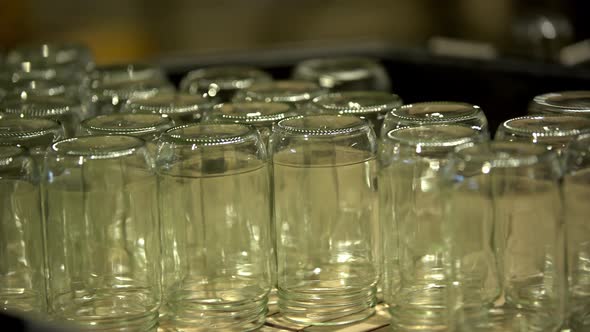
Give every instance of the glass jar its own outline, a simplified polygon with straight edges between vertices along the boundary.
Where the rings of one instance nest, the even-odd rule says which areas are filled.
[[[376,137],[370,125],[359,117],[334,115],[317,115],[292,117],[280,121],[273,129],[271,144],[273,171],[275,224],[277,245],[279,311],[286,319],[305,325],[339,325],[360,321],[373,314],[376,301],[376,287],[380,277],[380,247],[377,186]]]
[[[249,88],[237,93],[233,101],[238,102],[245,101],[249,102],[253,101],[264,102],[276,102],[289,104],[296,108],[300,108],[308,104],[314,98],[326,93],[326,90],[322,89],[315,83],[306,81],[288,80],[281,80],[265,83],[260,83],[254,84]]]
[[[235,124],[193,124],[171,128],[161,138],[157,163],[159,180],[163,249],[165,316],[162,323],[163,328],[179,331],[189,331],[196,328],[211,331],[248,331],[257,329],[264,323],[267,310],[267,299],[271,286],[271,266],[272,262],[270,237],[271,217],[271,201],[269,183],[269,171],[265,148],[257,131],[252,127]]]
[[[93,81],[90,87],[90,97],[92,102],[93,114],[102,115],[120,112],[128,99],[145,99],[150,98],[162,93],[171,94],[175,94],[175,88],[169,82],[165,81],[152,80],[144,81],[134,81],[106,81],[101,83],[100,81]]]
[[[454,124],[430,124],[416,127],[404,127],[389,131],[380,146],[379,157],[380,167],[379,176],[380,216],[383,237],[384,269],[384,280],[383,285],[384,299],[389,306],[392,317],[392,326],[396,329],[411,331],[442,331],[449,328],[447,317],[447,279],[445,275],[445,268],[449,263],[444,230],[449,226],[444,217],[444,206],[446,195],[441,185],[442,171],[448,162],[449,155],[458,145],[481,141],[487,138],[478,131],[466,126]],[[482,292],[487,291],[489,297],[497,296],[498,284],[484,286],[484,281],[476,280]],[[494,263],[491,256],[484,256],[488,263]]]
[[[528,109],[529,114],[555,114],[590,117],[590,91],[564,91],[562,92],[554,92],[536,96],[531,102]]]
[[[388,92],[391,88],[391,84],[385,68],[375,59],[364,57],[339,57],[337,58],[332,58],[312,59],[303,61],[296,65],[293,74],[293,78],[311,81],[318,83],[321,87],[335,91],[347,91],[372,90]]]
[[[3,99],[0,103],[0,113],[7,114],[24,118],[41,118],[50,119],[59,122],[63,127],[66,138],[74,136],[78,128],[80,119],[83,113],[82,105],[76,100],[60,97],[34,96],[24,96],[14,96]]]
[[[128,82],[155,81],[158,82],[167,82],[166,74],[164,73],[162,69],[156,66],[142,63],[128,63],[126,64],[115,64],[98,66],[89,76],[89,81],[97,81],[101,84],[112,84]]]
[[[25,62],[37,63],[44,64],[48,66],[59,67],[72,67],[82,71],[90,71],[94,66],[94,61],[92,53],[88,47],[82,44],[68,43],[46,43],[42,44],[31,44],[21,45],[8,52],[6,56],[5,63],[10,64],[19,64]]]
[[[1,144],[0,149],[0,233],[2,237],[0,244],[0,301],[0,310],[17,313],[28,312],[36,314],[42,314],[46,312],[45,270],[43,241],[41,203],[38,169],[24,148]]]
[[[248,88],[256,83],[267,82],[272,81],[272,77],[267,73],[257,68],[246,66],[220,66],[200,69],[189,72],[182,80],[180,84],[180,91],[207,96],[209,98],[214,98],[224,102],[230,101],[238,91]]]
[[[476,130],[480,131],[485,135],[489,135],[488,122],[482,109],[478,106],[466,103],[459,102],[439,101],[425,102],[404,105],[389,112],[385,117],[381,132],[382,136],[387,134],[390,130],[408,126],[418,126],[428,124],[459,124],[469,126]]]
[[[0,118],[0,144],[7,144],[18,145],[28,149],[31,155],[38,156],[42,162],[42,157],[51,144],[65,137],[64,136],[63,127],[57,122],[52,120],[39,118]]]
[[[203,112],[207,111],[213,107],[214,101],[203,96],[183,93],[161,93],[151,97],[145,98],[135,98],[129,99],[123,107],[122,112],[125,113],[150,114],[159,114],[164,117],[168,117],[172,119],[176,125],[187,124],[201,121]]]
[[[450,280],[453,295],[449,297],[451,318],[456,324],[456,331],[505,331],[518,332],[541,331],[558,331],[562,327],[565,301],[565,254],[563,209],[559,183],[562,173],[560,162],[555,151],[547,151],[544,147],[528,142],[491,142],[458,147],[450,159],[446,180],[449,186],[446,209],[450,228],[447,232],[447,241],[452,262],[449,266]],[[484,297],[481,290],[497,286],[496,275],[500,278],[500,288],[496,297]],[[493,233],[489,231],[489,225],[493,225]],[[490,245],[494,246],[494,252],[490,252]]]
[[[146,147],[151,157],[155,158],[157,151],[157,141],[162,133],[174,125],[173,121],[169,118],[165,118],[155,114],[110,114],[99,116],[85,120],[81,124],[81,134],[92,135],[127,135],[142,138],[146,143]]]
[[[372,125],[378,137],[380,137],[380,131],[385,117],[388,112],[398,107],[402,106],[403,102],[398,95],[385,92],[373,91],[349,91],[351,92],[331,93],[314,98],[310,107],[320,113],[331,114],[349,114],[359,116],[369,121]]]
[[[112,135],[108,136],[88,136],[65,139],[53,144],[45,157],[43,179],[47,245],[48,277],[48,300],[50,312],[55,320],[73,323],[87,331],[155,331],[161,298],[160,255],[160,237],[157,196],[157,179],[143,140],[132,136]]]
[[[590,210],[587,200],[590,194],[590,133],[581,136],[571,143],[566,154],[565,171],[563,182],[563,189],[565,220],[567,229],[566,236],[568,263],[568,277],[569,285],[567,314],[573,331],[584,331],[590,329],[590,309],[588,305],[590,301],[590,269],[588,265],[590,254],[590,227],[587,221]]]
[[[586,118],[562,115],[533,115],[510,119],[504,122],[498,127],[495,138],[496,140],[507,141],[512,141],[529,142],[546,145],[548,150],[555,150],[561,155],[571,141],[581,134],[590,132],[590,118]]]
[[[266,146],[268,146],[268,141],[272,131],[272,126],[279,121],[288,117],[297,115],[296,111],[288,104],[269,102],[271,103],[257,102],[234,102],[232,103],[225,103],[217,105],[210,111],[205,113],[204,121],[211,122],[236,123],[255,126],[258,130]]]

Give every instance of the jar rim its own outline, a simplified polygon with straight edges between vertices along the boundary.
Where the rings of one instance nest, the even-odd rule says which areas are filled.
[[[276,126],[276,130],[299,136],[305,136],[332,137],[370,131],[370,125],[365,121],[358,117],[350,115],[302,115],[284,119],[278,122]]]
[[[111,114],[101,115],[82,121],[81,126],[86,129],[91,131],[107,133],[136,135],[145,134],[158,133],[170,128],[172,125],[171,119],[155,114],[126,114],[117,113]]]
[[[195,124],[188,124],[174,127],[164,132],[162,139],[165,141],[178,144],[196,146],[223,146],[235,144],[240,144],[257,138],[257,131],[253,127],[240,124],[204,123],[199,123]]]
[[[82,136],[64,139],[56,142],[51,145],[51,151],[59,155],[75,157],[83,157],[91,159],[113,159],[128,156],[134,154],[139,149],[145,146],[145,142],[141,139],[136,137],[125,135],[90,135],[88,136]]]
[[[347,92],[330,93],[313,98],[313,104],[324,110],[338,112],[344,114],[358,114],[379,113],[393,109],[402,105],[402,99],[396,94],[378,91],[351,91]]]

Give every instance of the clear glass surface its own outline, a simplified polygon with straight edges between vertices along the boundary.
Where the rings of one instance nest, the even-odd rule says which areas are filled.
[[[327,92],[315,83],[299,80],[280,80],[271,82],[254,84],[250,87],[239,92],[233,99],[234,102],[252,101],[265,102],[274,102],[287,103],[297,108],[305,106],[314,98]]]
[[[340,57],[337,58],[310,59],[297,64],[293,73],[293,78],[311,81],[318,83],[321,87],[335,91],[375,90],[380,91],[390,91],[391,85],[389,78],[385,69],[376,59],[361,57]]]
[[[431,102],[424,102],[404,105],[389,112],[385,117],[381,131],[382,137],[387,134],[390,130],[408,126],[419,126],[427,124],[458,124],[465,125],[489,135],[489,131],[486,117],[482,109],[478,106],[459,102],[437,101]]]
[[[58,122],[63,126],[66,137],[70,137],[74,136],[79,126],[79,122],[83,112],[83,108],[80,102],[72,99],[61,97],[33,96],[14,96],[0,100],[0,113],[14,115],[23,118],[41,118],[50,119]]]
[[[459,147],[451,158],[446,177],[449,191],[446,208],[448,221],[452,225],[447,234],[452,263],[449,270],[453,294],[450,298],[451,316],[461,331],[555,331],[562,326],[565,301],[565,255],[563,211],[559,183],[561,168],[557,154],[536,144],[517,142],[493,142]],[[496,276],[499,276],[500,291],[495,299],[493,290],[497,287]],[[489,245],[494,247],[494,256],[490,256]],[[495,257],[495,263],[490,262],[489,257]],[[488,229],[493,225],[493,233]]]
[[[252,127],[235,124],[194,124],[176,127],[169,130],[162,136],[157,160],[159,181],[163,247],[165,314],[162,325],[176,331],[245,331],[257,329],[264,323],[267,310],[267,298],[271,288],[272,247],[270,242],[271,208],[268,165],[265,148],[257,131]]]
[[[36,155],[43,155],[49,146],[58,140],[64,138],[63,127],[57,122],[52,120],[39,118],[0,118],[0,144],[8,144],[19,145],[28,149],[31,154]]]
[[[86,84],[89,88],[89,98],[92,111],[92,114],[99,115],[107,114],[120,111],[122,107],[128,99],[143,99],[151,97],[162,92],[173,93],[175,90],[174,86],[170,83],[161,68],[152,65],[139,63],[129,63],[125,64],[114,64],[97,67],[88,77]]]
[[[533,115],[510,119],[504,122],[498,127],[495,138],[496,140],[505,141],[530,142],[544,145],[550,150],[555,150],[558,154],[562,155],[568,144],[578,136],[584,133],[590,133],[590,118],[586,118],[562,115]]]
[[[281,120],[299,114],[290,105],[285,103],[263,102],[231,102],[217,105],[211,110],[205,113],[204,117],[204,121],[209,122],[235,123],[255,126],[259,131],[267,147],[272,130],[272,126]]]
[[[529,114],[556,114],[578,116],[590,117],[590,91],[563,91],[561,92],[554,92],[540,95],[535,97],[531,102],[528,107]]]
[[[392,316],[392,326],[400,331],[444,331],[448,329],[446,302],[448,280],[445,275],[445,268],[449,263],[444,234],[448,224],[444,217],[444,204],[446,196],[441,185],[442,171],[448,162],[448,155],[456,146],[486,139],[480,132],[467,126],[437,124],[391,130],[383,141],[379,153],[380,170],[379,175],[380,214],[383,238],[384,278],[383,287],[384,299],[389,305]],[[493,262],[493,258],[481,257]]]
[[[151,331],[155,330],[161,298],[160,257],[160,238],[157,197],[157,178],[145,148],[144,141],[135,137],[118,135],[114,136],[89,136],[66,139],[53,144],[45,158],[43,179],[49,277],[48,298],[51,313],[56,320],[74,323],[87,330],[94,331],[114,330]]]
[[[93,55],[89,48],[82,44],[66,43],[46,43],[42,44],[29,44],[21,45],[8,52],[5,59],[5,64],[19,64],[24,62],[39,63],[49,66],[71,66],[76,67],[80,70],[86,71],[92,69],[94,65]]]
[[[14,311],[14,313],[31,312],[37,314],[46,313],[46,302],[44,253],[42,232],[41,200],[38,173],[33,161],[22,148],[8,145],[0,145],[0,291],[0,310]]]
[[[231,100],[238,91],[248,88],[256,83],[268,82],[272,81],[271,75],[257,68],[246,66],[220,66],[200,69],[189,72],[182,80],[180,84],[180,90],[186,93],[203,95],[220,100],[222,102],[227,102]]]
[[[133,98],[128,100],[123,107],[122,112],[125,113],[151,114],[159,114],[164,117],[170,117],[177,125],[193,123],[200,121],[204,112],[212,108],[215,101],[209,98],[199,95],[183,93],[161,93],[148,98]]]
[[[563,181],[564,208],[565,212],[567,232],[566,239],[568,254],[568,279],[569,283],[568,302],[568,316],[570,320],[571,328],[575,331],[581,331],[590,330],[590,226],[588,222],[588,217],[590,210],[587,200],[590,195],[590,135],[585,134],[570,144],[566,157],[566,172]]]
[[[308,325],[332,325],[345,324],[361,320],[373,314],[376,300],[375,293],[380,274],[378,201],[376,181],[377,171],[375,134],[368,123],[354,116],[318,115],[294,117],[282,120],[274,127],[271,139],[271,150],[273,154],[275,223],[277,246],[279,310],[286,319]]]
[[[369,121],[372,125],[378,137],[380,137],[380,133],[385,115],[393,109],[401,106],[403,102],[398,95],[385,92],[373,91],[349,91],[351,92],[332,93],[320,96],[313,99],[310,108],[319,113],[332,114],[347,114],[359,116]]]

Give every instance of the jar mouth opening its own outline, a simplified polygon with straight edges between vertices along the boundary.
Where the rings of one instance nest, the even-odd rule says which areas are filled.
[[[91,159],[113,159],[128,156],[134,154],[139,149],[143,147],[145,143],[142,139],[131,136],[121,135],[92,135],[70,138],[61,140],[51,145],[51,150],[59,155],[77,157],[83,157]]]
[[[146,80],[163,78],[165,76],[158,67],[143,63],[127,63],[129,64],[120,63],[116,64],[104,65],[97,67],[94,75],[91,75],[92,80],[100,83],[101,84],[105,84],[121,82],[146,81]]]
[[[212,107],[214,103],[213,101],[200,95],[166,92],[160,92],[148,98],[132,98],[128,100],[125,106],[128,109],[135,112],[146,113],[169,114],[188,113],[198,111],[204,108]]]
[[[402,99],[397,95],[384,92],[374,91],[354,91],[350,92],[332,93],[319,96],[313,99],[313,103],[324,110],[337,112],[343,114],[356,114],[379,113],[393,109],[402,105]]]
[[[305,116],[297,116],[284,119],[278,122],[276,127],[277,129],[294,135],[303,136],[322,136],[331,137],[369,131],[370,127],[366,122],[356,116],[348,115],[307,115]]]
[[[242,89],[247,88],[256,82],[272,80],[271,76],[265,72],[256,68],[247,66],[221,66],[217,67],[202,68],[189,72],[181,84],[185,88],[195,83],[199,89],[208,89],[213,85],[221,89]]]
[[[277,102],[296,102],[310,100],[320,95],[323,91],[320,86],[313,82],[300,80],[285,80],[281,81],[277,81],[256,83],[245,90],[245,98],[254,101]]]
[[[414,127],[403,127],[391,130],[385,135],[386,139],[409,146],[419,148],[433,148],[450,149],[471,142],[477,141],[480,137],[481,133],[470,127],[461,125],[433,124],[429,125]]]
[[[590,119],[579,117],[560,115],[544,115],[540,116],[526,116],[514,118],[506,121],[500,127],[505,130],[507,134],[512,134],[520,136],[541,137],[563,137],[576,136],[585,133],[590,132]],[[579,123],[586,123],[584,125]]]
[[[42,136],[49,134],[53,134],[61,130],[61,125],[57,122],[52,120],[39,118],[9,118],[5,119],[0,119],[0,138],[30,138]]]
[[[61,115],[73,112],[77,109],[81,107],[80,103],[72,99],[64,97],[48,96],[29,95],[25,98],[17,97],[11,97],[3,100],[2,105],[3,111],[8,114],[21,114],[27,116],[40,116]]]
[[[172,126],[171,120],[156,114],[110,114],[106,115],[102,115],[82,121],[81,126],[89,130],[107,133],[126,134],[134,135],[156,133],[164,131]]]
[[[526,166],[530,166],[545,160],[550,160],[557,159],[557,153],[547,150],[544,146],[532,143],[516,142],[506,142],[492,141],[487,143],[476,144],[470,143],[460,146],[455,149],[455,158],[459,159],[466,163],[471,162],[479,163],[488,168],[512,168]]]
[[[590,90],[581,90],[577,91],[568,91],[548,93],[537,96],[533,99],[533,103],[539,106],[562,111],[575,113],[577,112],[582,113],[586,113],[590,112]]]
[[[221,120],[234,121],[238,123],[250,123],[254,124],[259,123],[273,123],[292,116],[291,112],[292,110],[288,104],[282,103],[245,102],[236,102],[234,103],[228,103],[220,104],[215,106],[212,115],[213,119]]]
[[[407,121],[426,123],[444,123],[471,120],[476,118],[483,113],[479,106],[466,103],[447,101],[435,101],[431,102],[423,102],[403,105],[394,109],[389,113],[392,117]]]
[[[163,139],[172,143],[196,146],[222,146],[234,144],[238,144],[254,139],[258,136],[255,128],[245,125],[239,124],[201,123],[203,124],[190,124],[174,127],[164,132]]]

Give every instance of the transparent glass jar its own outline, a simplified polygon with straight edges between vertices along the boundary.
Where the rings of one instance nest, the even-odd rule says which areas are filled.
[[[90,96],[92,104],[93,114],[100,115],[115,113],[121,111],[128,99],[145,99],[150,98],[162,93],[169,94],[175,93],[175,87],[166,81],[152,80],[110,81],[106,81],[92,81],[90,88]]]
[[[0,149],[0,233],[2,237],[0,244],[0,301],[0,310],[17,313],[30,312],[41,314],[46,312],[45,272],[40,189],[39,182],[38,169],[24,148],[1,144]]]
[[[584,134],[571,143],[566,154],[565,171],[563,182],[563,191],[565,218],[567,230],[566,236],[568,263],[568,279],[569,283],[567,312],[571,327],[573,331],[584,331],[590,329],[590,309],[588,305],[590,301],[590,269],[588,264],[590,255],[590,227],[587,221],[590,210],[587,200],[590,194],[590,134]]]
[[[289,104],[282,103],[246,102],[233,102],[231,103],[225,103],[217,105],[210,111],[205,113],[204,121],[211,122],[236,123],[255,126],[258,130],[266,145],[268,146],[268,141],[272,131],[272,126],[279,121],[288,117],[299,115]]]
[[[214,101],[203,96],[183,93],[161,93],[148,98],[133,98],[128,100],[123,107],[122,112],[125,113],[148,114],[159,114],[164,117],[170,117],[177,125],[193,123],[200,121],[203,113],[213,107]]]
[[[590,90],[588,91],[572,91],[554,92],[536,96],[530,103],[528,108],[529,114],[555,114],[590,117]]]
[[[156,114],[109,114],[99,116],[82,121],[80,126],[81,128],[80,133],[88,135],[127,135],[141,138],[146,141],[146,147],[152,158],[155,158],[157,150],[157,141],[163,132],[169,129],[174,125],[173,121],[169,118],[162,117]]]
[[[279,311],[286,319],[305,325],[333,325],[346,324],[362,320],[373,314],[376,301],[376,287],[380,277],[380,247],[377,186],[376,137],[370,125],[359,117],[334,115],[295,116],[282,120],[273,128],[270,148],[273,154],[274,209],[277,245]]]
[[[380,137],[380,131],[385,117],[388,112],[398,107],[402,106],[403,102],[398,95],[385,92],[373,91],[349,91],[351,92],[331,93],[314,98],[310,107],[311,108],[321,113],[332,114],[349,114],[359,116],[369,121],[372,125],[378,137]]]
[[[442,331],[450,328],[447,319],[447,279],[445,275],[445,267],[449,264],[444,232],[448,225],[444,217],[444,205],[446,196],[440,183],[443,176],[442,171],[448,162],[449,155],[458,145],[481,141],[487,138],[478,131],[466,126],[454,124],[429,124],[415,127],[404,127],[389,131],[380,146],[379,156],[380,168],[379,174],[380,216],[383,238],[384,276],[383,288],[384,300],[388,303],[392,317],[392,326],[403,331]],[[480,287],[481,292],[487,292],[492,301],[498,293],[498,279],[495,285],[484,286],[484,280],[474,280]],[[494,263],[493,256],[483,256],[484,263]],[[488,230],[490,240],[492,232]]]
[[[126,64],[114,64],[98,66],[89,76],[89,81],[98,81],[99,84],[112,84],[128,82],[141,82],[145,81],[168,82],[166,76],[166,75],[162,69],[154,65],[139,63],[128,63]]]
[[[451,319],[456,325],[455,331],[509,331],[517,332],[540,331],[558,331],[562,325],[565,301],[565,254],[563,210],[559,183],[562,173],[559,159],[555,151],[547,151],[544,147],[528,142],[492,142],[479,144],[469,144],[458,148],[450,158],[446,179],[449,186],[446,211],[450,227],[447,235],[452,263],[449,267],[450,286],[453,290],[449,303]],[[484,278],[487,286],[495,286],[496,275],[500,278],[501,292],[496,299],[482,298],[480,292],[482,284],[473,283],[474,277]],[[489,238],[489,224],[493,225],[493,242]],[[493,256],[488,249],[492,242],[494,247]],[[483,244],[487,247],[486,251],[477,250]],[[481,224],[486,227],[478,230]],[[498,274],[493,272],[497,266]],[[496,260],[490,263],[490,257]],[[488,229],[484,234],[481,229]]]
[[[293,78],[311,81],[318,83],[321,87],[335,91],[350,91],[365,90],[390,91],[391,84],[385,68],[375,59],[364,57],[341,57],[337,58],[332,58],[314,59],[306,60],[296,65],[293,74]]]
[[[507,141],[512,141],[529,142],[546,145],[548,149],[555,150],[561,155],[571,141],[581,134],[590,132],[590,118],[586,118],[562,115],[533,115],[510,119],[502,123],[498,128],[495,137],[496,140]]]
[[[155,331],[161,298],[160,255],[160,237],[157,196],[157,178],[143,140],[135,137],[119,135],[105,136],[88,136],[65,139],[54,143],[47,153],[44,164],[43,182],[47,245],[48,277],[48,300],[50,312],[55,320],[73,323],[88,331]]]
[[[22,45],[8,52],[3,67],[3,71],[10,74],[12,79],[16,80],[25,78],[32,79],[50,79],[57,78],[71,80],[81,82],[87,75],[94,66],[93,56],[89,49],[85,46],[80,44],[54,43],[48,43],[44,44],[34,44]]]
[[[39,118],[0,118],[0,144],[7,144],[18,145],[27,148],[33,156],[43,156],[50,145],[58,140],[64,138],[64,134],[63,127],[57,122],[52,120]]]
[[[425,102],[404,105],[389,112],[385,117],[381,131],[382,136],[387,134],[390,130],[408,126],[418,126],[428,124],[456,124],[467,125],[489,136],[488,122],[482,109],[478,106],[466,103],[459,102],[439,101]]]
[[[326,93],[326,90],[319,87],[316,83],[298,80],[281,80],[271,82],[254,84],[249,88],[243,90],[236,94],[233,100],[235,102],[251,101],[266,102],[272,102],[287,103],[297,108],[300,108],[306,105],[314,98]]]
[[[217,99],[223,102],[227,102],[231,100],[238,91],[248,88],[256,83],[267,82],[273,81],[271,75],[257,68],[246,66],[220,66],[200,69],[189,72],[182,80],[180,84],[180,91],[186,92],[192,94],[198,94]]]
[[[269,183],[269,173],[266,150],[258,133],[253,127],[235,124],[194,124],[175,127],[167,131],[161,138],[157,163],[159,180],[163,249],[165,312],[162,327],[178,331],[191,331],[195,329],[205,331],[248,331],[257,329],[264,323],[267,310],[267,299],[271,286],[271,267],[272,261],[270,237],[271,217],[271,201]]]
[[[50,119],[58,122],[63,126],[65,136],[70,137],[74,136],[78,128],[80,119],[83,113],[83,108],[79,101],[61,97],[33,96],[26,95],[24,96],[14,96],[3,99],[0,103],[0,113],[7,114],[24,118],[41,118]]]
[[[94,61],[92,53],[88,47],[82,44],[66,43],[46,43],[42,44],[32,44],[22,45],[15,48],[7,53],[5,61],[6,64],[19,64],[25,62],[37,63],[56,67],[72,67],[82,71],[90,71],[94,66]]]

